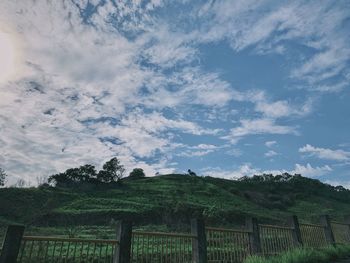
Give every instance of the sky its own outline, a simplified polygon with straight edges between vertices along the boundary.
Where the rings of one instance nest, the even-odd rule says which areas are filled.
[[[147,176],[170,173],[185,173],[189,168],[199,174],[231,179],[255,174],[288,172],[301,174],[334,185],[350,186],[350,4],[348,0],[331,1],[229,0],[225,1],[153,0],[75,0],[55,1],[33,0],[0,0],[0,165],[8,174],[8,186],[21,179],[33,185],[42,177],[86,164],[94,164],[98,170],[105,161],[117,156],[129,171],[136,167],[143,168]]]

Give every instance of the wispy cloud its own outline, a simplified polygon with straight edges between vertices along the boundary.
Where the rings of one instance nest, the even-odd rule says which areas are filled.
[[[277,142],[275,141],[267,141],[266,140],[265,145],[270,148],[277,144]]]
[[[272,157],[278,155],[278,153],[272,150],[270,150],[263,155],[266,157]]]
[[[331,160],[338,161],[346,161],[350,160],[350,152],[349,152],[342,150],[338,150],[340,149],[334,150],[325,148],[315,147],[311,145],[308,144],[304,146],[300,148],[299,147],[299,152],[302,153],[309,154],[310,156],[314,156],[321,159]]]
[[[276,124],[275,120],[271,119],[264,118],[260,119],[245,119],[240,121],[240,126],[231,129],[230,134],[221,138],[229,140],[233,143],[237,143],[239,140],[248,135],[265,134],[292,134],[297,135],[298,133],[295,127],[283,125]]]

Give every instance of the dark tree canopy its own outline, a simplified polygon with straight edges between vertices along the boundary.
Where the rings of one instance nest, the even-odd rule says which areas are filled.
[[[4,186],[7,175],[3,169],[1,167],[0,169],[0,186]]]
[[[116,182],[123,178],[125,171],[124,167],[121,163],[117,158],[118,157],[114,157],[103,165],[103,169],[97,174],[97,179],[102,182],[108,183],[112,182]]]
[[[79,167],[80,168],[72,168],[68,169],[64,172],[56,174],[50,176],[48,180],[49,183],[53,183],[57,186],[63,187],[67,187],[79,185],[83,183],[95,184],[102,183],[110,183],[119,181],[123,176],[125,170],[123,166],[116,157],[108,161],[103,165],[103,169],[98,172],[96,171],[95,166],[87,164]]]
[[[191,176],[197,176],[197,174],[190,169],[188,169],[188,174]]]
[[[145,174],[142,168],[134,168],[132,172],[130,172],[129,177],[132,178],[141,178],[145,177]]]

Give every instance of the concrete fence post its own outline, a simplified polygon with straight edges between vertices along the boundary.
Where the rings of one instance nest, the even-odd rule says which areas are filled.
[[[320,216],[320,224],[324,227],[324,231],[327,243],[331,245],[335,245],[335,240],[331,225],[331,223],[329,215],[324,215]]]
[[[258,221],[256,218],[254,218],[248,217],[250,218],[246,218],[246,228],[249,232],[249,238],[251,253],[254,254],[260,254],[262,253],[260,237]]]
[[[294,229],[293,232],[293,237],[294,245],[297,246],[302,246],[303,244],[300,228],[299,223],[298,217],[294,215],[288,218],[288,224]]]
[[[16,263],[21,244],[21,242],[23,235],[25,227],[21,225],[9,225],[7,229],[6,234],[1,252],[0,259],[0,263]]]
[[[191,234],[195,236],[195,238],[193,238],[192,245],[192,254],[193,262],[198,263],[207,263],[207,244],[205,228],[204,220],[202,219],[192,219],[191,222]]]
[[[131,261],[131,250],[132,228],[132,222],[128,221],[120,220],[122,221],[118,221],[117,225],[116,236],[119,243],[115,248],[114,258],[113,259],[113,263],[130,263]]]

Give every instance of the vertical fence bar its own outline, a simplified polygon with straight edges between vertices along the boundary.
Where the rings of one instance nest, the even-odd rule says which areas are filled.
[[[0,259],[0,263],[15,263],[17,260],[18,255],[20,248],[21,242],[25,227],[21,225],[11,225],[9,226],[8,226],[5,238],[1,252]]]
[[[253,254],[261,254],[261,246],[258,221],[256,218],[252,218],[248,217],[250,218],[246,218],[246,227],[249,232],[249,240],[251,252]]]
[[[292,215],[294,216],[289,217],[287,221],[290,226],[291,227],[295,229],[292,232],[293,241],[295,246],[302,246],[303,244],[300,228],[299,221],[296,215]]]
[[[117,239],[119,243],[115,247],[115,251],[114,256],[113,263],[129,263],[131,262],[130,258],[131,254],[131,249],[132,227],[132,223],[129,221],[124,221],[122,220],[118,222],[117,229]]]
[[[327,243],[331,245],[333,245],[335,244],[335,240],[331,225],[330,219],[329,215],[324,215],[320,216],[320,222],[323,227],[324,227],[324,231]]]
[[[193,261],[196,263],[207,263],[207,244],[204,221],[201,219],[192,219],[191,222],[191,233],[197,237],[192,239],[192,253]]]

